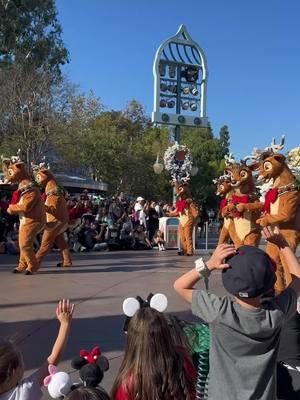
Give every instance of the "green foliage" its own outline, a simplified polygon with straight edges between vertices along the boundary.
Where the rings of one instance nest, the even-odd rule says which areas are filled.
[[[195,163],[199,169],[199,171],[197,175],[191,179],[191,186],[193,194],[196,200],[207,206],[212,207],[216,205],[217,201],[215,194],[215,188],[212,183],[212,179],[223,174],[224,168],[224,154],[228,154],[228,147],[223,147],[229,145],[229,132],[226,126],[226,136],[225,131],[222,127],[222,140],[215,137],[210,126],[206,128],[184,128],[182,134],[182,143],[188,146],[192,153]]]
[[[68,52],[61,39],[62,30],[57,18],[57,12],[54,0],[0,0],[0,67],[14,63],[35,68],[43,68],[49,71],[55,76],[60,76],[60,66],[68,62]]]

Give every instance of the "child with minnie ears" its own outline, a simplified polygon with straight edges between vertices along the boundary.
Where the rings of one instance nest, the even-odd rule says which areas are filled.
[[[266,240],[278,246],[288,265],[293,278],[291,283],[279,296],[267,297],[273,290],[276,279],[274,263],[267,254],[258,248],[250,246],[242,246],[236,250],[233,245],[223,244],[218,246],[212,256],[205,264],[202,259],[196,260],[196,268],[180,277],[174,284],[175,290],[186,300],[192,304],[192,312],[204,321],[209,323],[211,335],[210,362],[210,373],[208,387],[208,398],[216,400],[252,399],[267,400],[276,398],[276,364],[281,332],[284,325],[297,311],[297,298],[300,294],[300,266],[298,260],[277,228],[265,227],[262,233]],[[194,290],[194,285],[203,277],[207,278],[214,269],[221,270],[224,288],[234,297],[225,296],[219,297],[202,290]]]
[[[60,323],[59,331],[50,355],[40,368],[28,378],[23,379],[24,371],[24,365],[22,355],[18,348],[12,343],[8,341],[4,341],[0,342],[0,400],[37,400],[42,398],[42,393],[41,389],[44,379],[48,374],[48,364],[57,365],[62,358],[67,342],[70,330],[74,308],[74,304],[71,304],[69,300],[64,300],[59,301],[56,311],[56,316]]]
[[[141,297],[126,299],[123,303],[123,311],[128,318],[127,346],[123,360],[111,392],[111,399],[116,400],[195,400],[196,372],[186,349],[178,347],[172,334],[167,319],[163,313],[167,306],[167,298],[162,294],[150,294],[145,302]]]

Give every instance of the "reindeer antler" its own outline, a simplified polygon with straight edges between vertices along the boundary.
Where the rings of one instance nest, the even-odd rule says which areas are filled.
[[[233,153],[228,154],[230,155],[225,155],[224,157],[226,167],[227,166],[229,166],[235,163],[236,162],[234,157]]]
[[[283,150],[285,142],[285,135],[283,135],[281,136],[281,140],[280,144],[276,144],[274,136],[271,143],[271,145],[270,150],[274,153],[279,152],[277,151]]]
[[[257,156],[253,155],[249,155],[240,160],[241,164],[243,164],[247,166],[247,161],[250,160],[255,161],[256,163],[257,159]]]

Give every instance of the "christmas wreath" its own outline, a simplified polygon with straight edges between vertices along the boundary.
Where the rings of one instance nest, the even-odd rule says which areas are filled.
[[[186,181],[190,179],[190,174],[192,167],[193,160],[191,152],[185,145],[180,145],[176,142],[173,146],[169,147],[165,152],[164,157],[164,165],[166,170],[170,172],[171,176],[174,181]]]

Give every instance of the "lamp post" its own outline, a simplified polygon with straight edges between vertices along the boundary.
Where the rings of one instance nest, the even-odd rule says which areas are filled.
[[[153,67],[154,81],[154,106],[152,116],[152,122],[158,124],[175,126],[175,133],[174,138],[177,143],[180,143],[180,126],[204,127],[208,126],[208,120],[206,116],[206,96],[208,72],[205,54],[199,45],[192,39],[184,25],[181,25],[176,35],[168,39],[161,44],[156,53]]]

